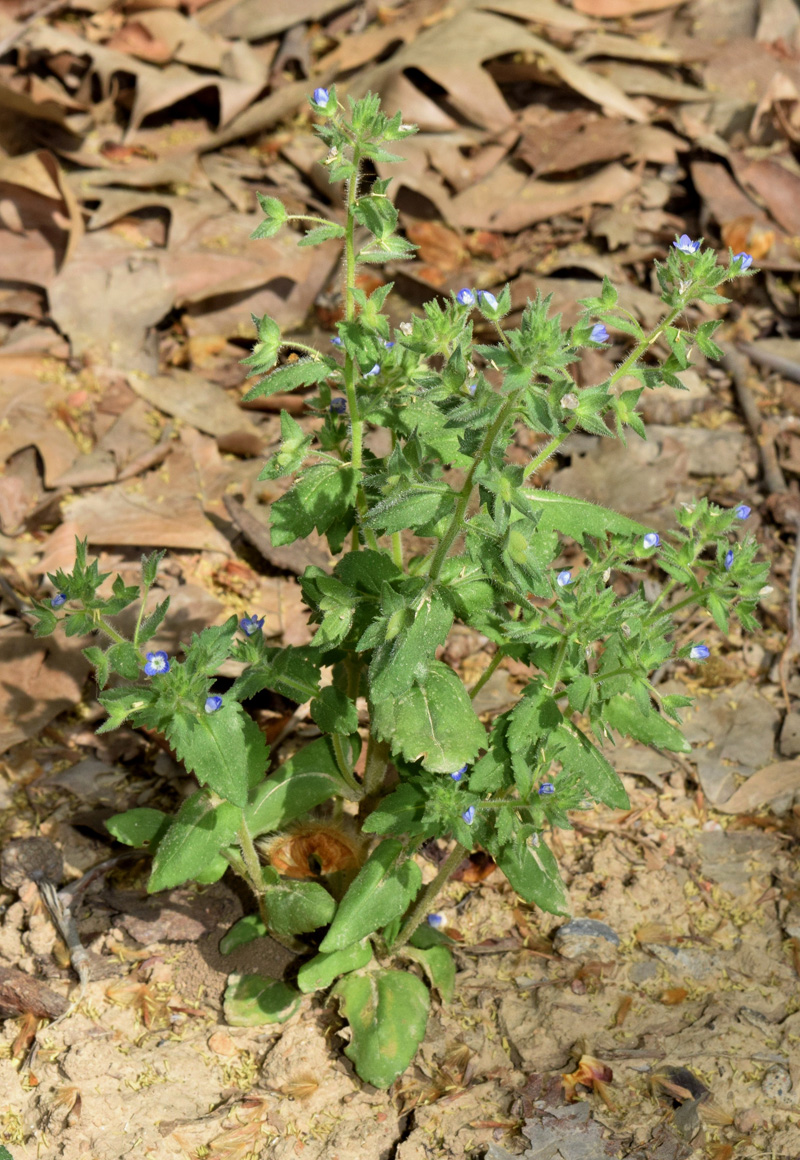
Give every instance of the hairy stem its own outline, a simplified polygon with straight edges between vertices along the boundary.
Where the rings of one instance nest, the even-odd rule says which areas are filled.
[[[427,915],[437,895],[460,863],[469,852],[468,848],[457,842],[454,848],[442,864],[435,878],[425,888],[402,926],[397,938],[390,948],[394,953],[407,943],[414,932]]]

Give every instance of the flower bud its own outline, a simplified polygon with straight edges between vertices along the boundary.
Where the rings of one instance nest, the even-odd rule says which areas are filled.
[[[470,806],[467,810],[463,812],[461,816],[467,825],[471,825],[474,820],[475,814],[475,806]]]
[[[569,392],[562,397],[561,401],[561,405],[563,409],[573,410],[577,408],[579,404],[579,397],[573,392]]]
[[[464,306],[473,306],[475,302],[475,297],[472,290],[463,287],[456,296],[458,302]]]
[[[711,653],[707,645],[695,645],[691,650],[689,654],[690,658],[695,661],[704,660],[708,658]]]
[[[564,570],[557,575],[556,582],[559,587],[564,587],[572,583],[571,572],[567,570]]]
[[[651,549],[658,546],[660,542],[660,536],[656,533],[652,532],[645,535],[643,539],[643,545],[645,549]]]
[[[210,714],[217,711],[222,707],[223,701],[221,696],[217,695],[211,695],[206,700],[204,706],[205,712]]]
[[[605,343],[609,338],[609,334],[606,328],[602,323],[594,325],[589,336],[590,341],[597,343]]]
[[[553,783],[545,782],[539,786],[538,791],[539,795],[550,795],[555,793],[556,789]]]
[[[751,508],[745,504],[740,504],[735,509],[735,515],[741,520],[746,520],[751,513]]]
[[[492,310],[496,310],[498,305],[497,300],[494,295],[489,292],[481,290],[477,292],[478,303],[483,307]]]
[[[63,593],[59,593],[51,599],[50,603],[52,608],[57,608],[62,606],[67,600],[67,596]]]
[[[326,106],[329,99],[329,94],[328,90],[322,87],[317,87],[313,93],[313,99],[316,104],[320,106]]]

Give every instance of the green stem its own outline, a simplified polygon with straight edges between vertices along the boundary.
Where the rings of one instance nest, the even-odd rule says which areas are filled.
[[[92,618],[95,625],[116,643],[130,643],[126,638],[116,631],[105,619],[105,618],[93,609],[92,614]]]
[[[577,418],[574,417],[567,422],[565,431],[558,436],[553,438],[531,462],[527,466],[523,474],[523,480],[533,473],[555,452],[574,430],[577,424]]]
[[[259,914],[264,925],[269,929],[269,917],[264,898],[264,886],[260,860],[245,821],[243,820],[238,833],[239,841],[245,865],[247,880],[256,896],[259,909]]]
[[[469,852],[468,848],[457,842],[454,848],[442,864],[435,878],[425,888],[402,926],[397,938],[390,949],[394,953],[407,943],[414,932],[430,911],[432,905],[437,895],[460,863]]]
[[[331,738],[338,769],[342,778],[355,795],[354,800],[359,800],[363,794],[363,788],[358,783],[349,767],[344,746],[344,736],[340,734],[332,734]]]
[[[503,650],[502,646],[498,646],[496,652],[489,665],[469,692],[470,699],[474,699],[491,677],[498,667],[502,660],[507,655]],[[516,605],[511,615],[513,620],[517,620],[521,614],[522,610],[521,606]]]
[[[370,733],[368,741],[363,787],[365,797],[377,794],[382,787],[389,761],[390,748],[388,742],[378,740]]]
[[[552,670],[548,677],[548,684],[554,693],[560,671],[568,645],[568,640],[567,636],[563,636],[559,644]]]

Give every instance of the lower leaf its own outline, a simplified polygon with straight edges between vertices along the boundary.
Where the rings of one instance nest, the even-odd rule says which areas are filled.
[[[340,999],[342,1013],[352,1028],[352,1039],[344,1052],[354,1064],[360,1078],[378,1088],[386,1089],[408,1066],[425,1034],[430,1003],[429,990],[415,974],[391,969],[362,974],[351,974],[339,981],[331,994]]]
[[[232,1026],[256,1026],[287,1021],[300,1005],[302,996],[291,986],[281,981],[257,974],[242,975],[234,973],[228,977],[228,985],[223,997],[223,1011],[227,1023]]]

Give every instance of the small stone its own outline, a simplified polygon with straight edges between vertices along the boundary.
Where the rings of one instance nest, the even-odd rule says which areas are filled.
[[[228,1032],[224,1031],[217,1031],[211,1035],[208,1041],[208,1047],[217,1055],[225,1057],[231,1057],[236,1055],[238,1051],[236,1044]]]
[[[554,937],[554,950],[563,957],[574,960],[596,960],[615,953],[621,939],[612,928],[603,922],[586,918],[578,918],[570,921],[559,928]]]
[[[656,944],[648,944],[647,949],[670,968],[678,973],[682,978],[686,976],[698,980],[703,979],[714,973],[718,968],[718,956],[705,950]]]
[[[17,891],[27,880],[36,881],[45,878],[56,886],[60,884],[63,874],[63,857],[55,845],[44,837],[15,838],[4,846],[0,858],[0,881],[7,889]]]
[[[783,756],[789,758],[800,755],[800,713],[792,711],[786,714],[781,730],[779,744],[780,751]]]
[[[785,1101],[789,1098],[792,1087],[792,1082],[788,1071],[780,1065],[774,1065],[768,1069],[762,1080],[761,1087],[763,1092],[767,1098],[779,1101]]]
[[[657,976],[658,972],[658,968],[656,964],[648,959],[643,961],[632,964],[629,970],[629,978],[632,983],[640,984]]]

